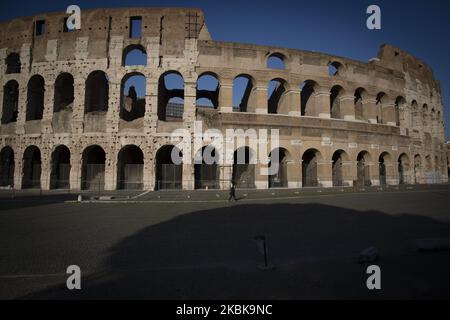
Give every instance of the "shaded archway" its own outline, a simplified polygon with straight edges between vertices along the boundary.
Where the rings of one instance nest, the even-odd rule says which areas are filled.
[[[379,181],[381,186],[383,186],[387,185],[387,180],[393,178],[388,176],[387,167],[390,163],[392,160],[392,158],[390,154],[386,152],[383,152],[379,157],[378,161],[379,163]]]
[[[269,154],[270,163],[269,161],[269,168],[275,165],[278,165],[278,169],[276,173],[268,176],[269,188],[288,188],[288,162],[290,158],[289,152],[283,148],[278,148],[274,150]]]
[[[72,110],[74,99],[74,80],[73,76],[69,73],[61,73],[57,78],[55,82],[54,95],[54,106],[53,111],[58,112],[64,110]]]
[[[81,186],[83,190],[104,190],[105,172],[106,154],[103,148],[97,145],[93,145],[88,147],[83,151],[82,158],[82,167]]]
[[[144,160],[144,156],[142,150],[138,147],[134,145],[128,145],[121,149],[118,155],[117,170],[117,189],[139,190],[143,189],[143,180]]]
[[[15,167],[14,152],[12,148],[8,146],[2,149],[0,153],[0,186],[14,186],[14,171]]]
[[[348,156],[345,151],[341,150],[336,150],[338,151],[335,151],[332,157],[332,182],[334,187],[339,187],[344,186],[345,182],[344,175],[344,167],[343,162],[348,160]]]
[[[319,187],[318,170],[318,161],[320,160],[321,156],[320,152],[315,149],[309,149],[304,152],[302,159],[302,183],[303,187]]]
[[[13,74],[20,73],[21,71],[21,67],[20,54],[18,53],[10,53],[7,57],[5,61],[6,65],[6,74]]]
[[[336,85],[332,87],[330,94],[330,112],[331,118],[337,119],[341,119],[343,118],[341,110],[341,102],[340,104],[341,97],[344,91],[342,87],[338,85]]]
[[[371,185],[370,172],[370,166],[371,158],[370,154],[366,151],[362,151],[358,154],[357,159],[357,179],[356,184],[359,186],[369,186]]]
[[[234,151],[233,169],[232,176],[232,181],[237,188],[255,188],[255,172],[254,155],[255,157],[254,151],[247,147],[241,147]]]
[[[160,76],[158,86],[158,120],[165,121],[182,121],[183,117],[184,109],[184,80],[180,73],[176,71],[168,71]]]
[[[70,189],[70,173],[71,167],[70,160],[71,156],[70,151],[67,146],[61,145],[54,150],[52,154],[51,165],[50,188],[53,189]]]
[[[37,188],[41,188],[41,153],[39,148],[35,146],[30,146],[26,148],[23,156],[22,179],[22,189]]]
[[[43,77],[39,75],[35,75],[31,77],[28,83],[27,97],[26,120],[27,121],[37,120],[41,120],[43,116],[44,106],[45,82]]]
[[[196,96],[196,106],[199,107],[213,108],[217,108],[219,104],[220,83],[217,75],[211,72],[205,72],[199,76],[197,81]]]
[[[194,173],[195,179],[195,189],[220,189],[219,180],[219,174],[218,165],[219,161],[218,154],[212,144],[204,147],[198,151],[195,157]]]
[[[408,175],[409,175],[410,166],[409,157],[405,154],[401,154],[398,160],[398,170],[399,180],[399,184],[405,184],[409,183]]]
[[[90,73],[86,81],[85,86],[85,113],[98,112],[105,112],[108,110],[109,96],[109,81],[107,76],[105,72],[101,71],[95,71]]]
[[[278,78],[270,81],[268,88],[268,113],[271,114],[283,113],[287,113],[286,110],[282,110],[283,108],[284,96],[286,92],[287,88],[287,84],[285,80]]]
[[[183,164],[176,164],[172,158],[172,152],[181,158],[182,154],[179,149],[172,145],[167,145],[162,147],[157,151],[155,159],[156,169],[155,190],[174,189],[182,189],[182,184]]]
[[[3,100],[2,113],[1,124],[6,124],[17,121],[18,113],[19,91],[19,86],[18,82],[14,80],[10,80],[4,85],[3,90]]]
[[[301,115],[306,116],[315,116],[315,93],[317,89],[318,86],[316,82],[311,80],[307,80],[302,84],[301,89]]]

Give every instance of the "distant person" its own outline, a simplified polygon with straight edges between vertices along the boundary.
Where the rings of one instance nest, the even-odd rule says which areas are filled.
[[[134,103],[137,99],[137,94],[136,90],[134,86],[130,86],[129,89],[128,93],[128,97],[132,99],[132,100]]]
[[[236,197],[235,186],[234,182],[232,182],[231,185],[230,189],[230,193],[228,201],[231,201],[233,199],[234,201],[238,201]]]

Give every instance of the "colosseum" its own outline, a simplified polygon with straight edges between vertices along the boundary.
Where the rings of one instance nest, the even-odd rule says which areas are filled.
[[[382,45],[377,57],[364,62],[317,52],[211,40],[202,10],[177,8],[82,9],[81,30],[67,30],[67,13],[48,13],[0,23],[1,95],[1,187],[20,189],[29,188],[79,190],[98,188],[105,190],[225,189],[232,180],[241,188],[265,189],[270,188],[339,187],[442,183],[448,179],[442,103],[440,85],[427,65],[406,52],[390,45]],[[195,121],[202,121],[204,128],[215,128],[224,131],[231,128],[254,129],[278,129],[280,165],[277,174],[262,176],[260,164],[249,161],[254,152],[250,145],[239,147],[245,150],[245,163],[219,164],[174,164],[170,155],[175,147],[171,134],[178,127],[193,133]],[[199,153],[210,143],[206,139]]]

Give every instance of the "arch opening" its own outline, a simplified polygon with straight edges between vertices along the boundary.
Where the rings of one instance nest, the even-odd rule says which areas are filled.
[[[197,107],[204,108],[217,108],[219,104],[220,83],[216,74],[212,73],[204,73],[199,77],[197,81],[196,96],[196,103]]]
[[[159,190],[182,189],[183,164],[175,164],[172,158],[172,153],[182,158],[181,150],[172,145],[166,145],[159,149],[156,155],[156,169],[155,190]]]
[[[81,186],[83,190],[104,190],[105,180],[105,172],[106,154],[103,148],[97,145],[87,147],[83,152],[82,157],[82,169]]]
[[[320,156],[320,152],[315,149],[309,149],[305,151],[302,157],[302,183],[303,187],[319,187],[318,170],[318,163]]]
[[[269,161],[269,167],[274,166],[274,161],[278,161],[278,169],[276,173],[268,176],[269,188],[288,188],[288,165],[289,155],[287,150],[283,148],[278,148],[274,150],[269,154],[270,163]]]
[[[270,55],[269,55],[267,59],[267,68],[272,69],[284,69],[286,68],[285,63],[285,58],[283,54],[278,53],[274,53]]]
[[[249,108],[249,103],[251,98],[251,94],[253,90],[253,82],[251,77],[247,75],[239,75],[234,79],[233,84],[233,111],[238,112],[247,112]]]
[[[340,99],[344,91],[342,87],[338,85],[332,87],[330,97],[330,110],[331,118],[338,119],[344,118],[343,117],[341,112]]]
[[[142,190],[144,186],[143,185],[144,157],[142,150],[138,147],[134,145],[130,145],[122,148],[119,152],[118,156],[117,169],[118,171],[117,178],[118,176],[117,187],[120,190]]]
[[[6,62],[5,60],[6,66],[6,74],[16,74],[21,73],[21,66],[20,55],[17,53],[10,53],[6,58]]]
[[[279,111],[282,111],[284,99],[284,96],[286,92],[286,81],[282,79],[274,79],[269,82],[268,91],[268,113],[271,114],[276,114],[281,112]]]
[[[61,73],[57,78],[55,82],[54,97],[54,107],[53,112],[67,111],[73,111],[74,93],[74,79],[72,75],[68,73]]]
[[[232,182],[236,188],[255,188],[255,164],[253,163],[254,151],[247,147],[241,147],[234,151],[234,157],[232,171]]]
[[[45,82],[43,77],[39,75],[34,75],[36,76],[31,77],[28,83],[27,103],[26,116],[26,121],[41,120],[43,116],[44,106]]]
[[[16,80],[11,80],[6,83],[3,88],[3,106],[2,113],[1,124],[6,124],[14,122],[17,122],[18,113],[19,93],[19,85]]]
[[[120,118],[128,122],[130,122],[140,118],[143,118],[145,114],[146,98],[146,80],[145,76],[140,73],[132,73],[127,75],[122,79],[121,90],[121,99],[120,110],[119,114]]]
[[[180,73],[175,71],[170,71],[164,74],[159,78],[158,93],[158,119],[162,121],[179,122],[183,120],[184,106],[184,80]]]
[[[344,176],[344,166],[343,162],[347,160],[347,156],[344,150],[338,150],[336,151],[335,151],[332,157],[332,179],[333,187],[341,187],[345,185]]]
[[[342,64],[336,61],[334,61],[328,64],[328,74],[331,76],[338,76],[342,68]]]
[[[14,152],[12,148],[10,147],[5,147],[1,150],[0,155],[0,186],[4,187],[9,186],[14,186],[14,175],[15,165]]]
[[[391,177],[388,177],[387,174],[387,166],[390,165],[391,157],[388,152],[383,152],[379,157],[378,161],[379,163],[379,177],[380,185],[382,186],[386,186],[387,184],[387,179]]]
[[[147,66],[147,55],[146,51],[142,45],[130,45],[125,48],[123,52],[122,65],[123,66]]]
[[[212,145],[208,145],[199,150],[196,155],[196,162],[194,166],[195,185],[195,189],[220,189],[219,178],[219,174],[218,165],[219,161],[218,154],[215,149]]]
[[[402,185],[406,184],[409,182],[408,179],[408,173],[410,169],[409,158],[406,154],[401,154],[398,160],[398,166],[399,184]]]
[[[51,170],[50,181],[50,189],[69,189],[70,187],[71,153],[67,146],[61,145],[56,148],[52,154]]]
[[[26,148],[23,159],[22,178],[22,189],[32,189],[41,187],[41,153],[39,148],[35,146],[31,146]]]
[[[370,154],[366,151],[362,151],[358,154],[357,159],[357,178],[356,185],[361,187],[365,186],[369,186],[371,185],[370,172]]]
[[[304,116],[314,116],[315,114],[315,92],[317,87],[317,83],[311,80],[307,80],[302,84],[301,91],[301,115]]]
[[[96,113],[107,112],[108,108],[109,98],[109,81],[108,77],[105,72],[101,71],[93,71],[88,77],[86,81],[85,88],[85,113]]]

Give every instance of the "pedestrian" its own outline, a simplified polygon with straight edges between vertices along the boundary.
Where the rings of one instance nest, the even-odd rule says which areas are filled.
[[[228,201],[231,201],[232,198],[234,201],[238,201],[236,197],[235,188],[234,182],[231,182],[230,194],[229,197]]]

